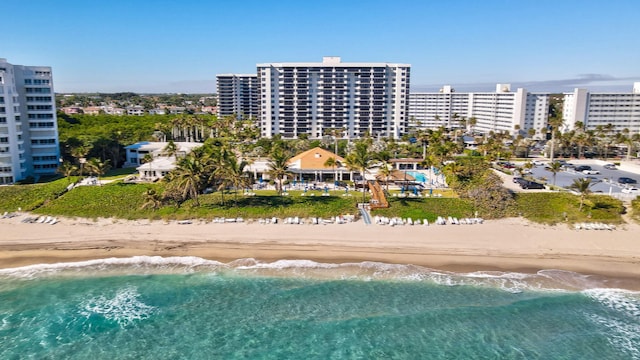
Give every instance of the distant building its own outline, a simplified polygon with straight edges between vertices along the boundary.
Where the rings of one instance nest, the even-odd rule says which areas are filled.
[[[126,111],[125,109],[116,107],[112,105],[105,105],[107,106],[102,106],[100,107],[105,114],[112,115],[123,115],[127,112]]]
[[[405,132],[407,121],[410,69],[409,64],[375,63],[342,63],[340,57],[324,57],[322,62],[298,63],[272,63],[256,64],[260,85],[260,127],[262,136],[271,137],[278,134],[285,138],[297,138],[303,134],[316,139],[331,132],[342,137],[359,138],[365,135],[389,137],[397,139]]]
[[[259,114],[259,89],[258,76],[255,74],[219,74],[217,77],[217,88],[218,102],[217,113],[219,117],[234,115],[239,119],[257,119]]]
[[[166,109],[168,110],[170,114],[181,114],[185,113],[186,109],[185,107],[177,106],[168,106]]]
[[[97,106],[91,106],[83,108],[84,115],[85,114],[92,115],[96,115],[100,114],[101,111],[104,111],[101,107]]]
[[[217,114],[217,107],[215,106],[202,106],[200,109],[200,110],[202,113],[213,114]]]
[[[145,113],[144,107],[143,106],[135,105],[134,106],[130,106],[126,107],[126,111],[127,115],[140,116],[144,115]]]
[[[619,132],[626,128],[633,134],[640,133],[640,82],[635,82],[631,92],[627,93],[596,93],[583,89],[576,88],[573,92],[564,94],[563,118],[566,129],[574,129],[577,121],[582,122],[587,130],[595,130],[600,126],[604,127],[611,123],[613,132]]]
[[[479,92],[457,93],[449,86],[444,86],[439,92],[427,93],[411,93],[409,99],[409,111],[410,127],[416,129],[431,129],[439,127],[452,128],[471,128],[467,121],[471,118],[475,119],[473,130],[481,133],[498,132],[508,132],[512,134],[519,132],[525,134],[531,129],[536,130],[536,137],[541,138],[547,124],[549,100],[549,93],[530,93],[521,88],[512,93],[510,84],[496,84],[496,92]]]
[[[84,113],[82,108],[77,106],[71,106],[67,107],[64,107],[60,110],[63,112],[68,115],[78,114],[82,114]]]
[[[0,184],[10,184],[28,177],[55,174],[58,166],[60,157],[55,102],[51,67],[41,66],[31,66],[15,65],[8,63],[6,59],[0,58]]]
[[[157,108],[155,109],[151,109],[149,110],[149,114],[154,115],[164,115],[166,114],[166,110],[165,109]]]

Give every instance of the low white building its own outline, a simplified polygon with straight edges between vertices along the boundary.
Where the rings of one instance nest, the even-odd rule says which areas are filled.
[[[145,141],[136,143],[125,147],[126,153],[126,159],[124,167],[137,167],[139,175],[139,179],[145,181],[154,181],[163,177],[176,167],[176,162],[178,158],[185,156],[196,148],[202,146],[202,143],[188,142],[174,142],[175,150],[171,155],[168,148],[169,142],[149,142]],[[149,161],[145,162],[145,156]]]
[[[145,114],[144,107],[143,107],[139,105],[133,105],[135,106],[130,106],[126,108],[127,115],[141,116]]]

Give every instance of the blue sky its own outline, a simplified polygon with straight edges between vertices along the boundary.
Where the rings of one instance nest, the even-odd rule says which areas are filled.
[[[123,0],[117,1],[29,0],[5,2],[2,6],[2,40],[0,44],[0,56],[15,64],[52,66],[56,92],[114,92],[118,91],[207,93],[215,92],[215,75],[219,73],[254,73],[256,63],[278,62],[321,61],[323,56],[341,56],[344,62],[391,62],[411,64],[411,89],[430,91],[449,83],[459,91],[493,91],[496,83],[509,83],[535,91],[566,91],[578,86],[593,90],[631,91],[633,81],[640,81],[640,30],[637,25],[640,12],[640,0],[447,0],[397,0],[391,1],[305,0],[291,1]]]

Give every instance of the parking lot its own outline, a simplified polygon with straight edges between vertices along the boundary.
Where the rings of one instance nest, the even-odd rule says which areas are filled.
[[[592,174],[588,175],[578,172],[571,168],[566,168],[556,174],[555,185],[562,187],[569,187],[575,179],[588,177],[592,179],[592,184],[591,191],[596,192],[616,194],[621,194],[621,190],[630,185],[619,184],[617,180],[621,177],[627,177],[640,182],[640,175],[633,173],[620,170],[610,170],[603,167],[604,166],[594,161],[585,160],[566,161],[575,166],[586,165],[590,166],[593,170],[597,170],[600,174]],[[553,184],[553,173],[546,169],[544,165],[538,165],[531,169],[532,175],[535,179],[546,178],[548,184]],[[638,183],[631,186],[637,187]]]

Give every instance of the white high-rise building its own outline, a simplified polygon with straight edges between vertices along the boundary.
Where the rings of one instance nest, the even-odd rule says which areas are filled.
[[[456,93],[452,87],[447,85],[442,88],[438,93],[410,93],[409,100],[409,119],[410,127],[421,129],[431,129],[441,127],[460,127],[459,119],[468,118],[469,106],[469,93]]]
[[[449,86],[444,86],[439,92],[429,93],[410,93],[409,108],[410,126],[417,129],[438,128],[436,127],[457,128],[465,127],[465,119],[475,118],[474,131],[485,133],[493,132],[526,133],[531,129],[535,129],[538,139],[542,136],[548,118],[549,94],[543,93],[529,93],[524,89],[520,88],[512,93],[510,84],[496,84],[496,92],[479,92],[457,93]]]
[[[318,138],[330,133],[340,137],[357,138],[367,135],[398,138],[405,132],[407,119],[410,73],[410,65],[385,63],[343,63],[339,57],[324,57],[322,63],[273,63],[257,64],[257,70],[261,88],[259,100],[260,108],[260,126],[262,136],[269,137],[279,134],[284,138],[297,138],[305,133],[311,138]]]
[[[592,93],[585,89],[580,89],[576,88],[573,92],[564,94],[563,118],[565,127],[568,129],[574,129],[577,121],[582,122],[587,130],[595,130],[599,126],[604,127],[611,124],[613,132],[619,132],[626,128],[631,134],[640,133],[640,82],[634,83],[632,92],[628,93]]]
[[[13,65],[0,57],[0,184],[7,184],[22,180],[30,176],[37,177],[44,175],[54,174],[57,169],[60,157],[55,103],[51,67]]]
[[[234,115],[239,119],[247,119],[251,118],[257,120],[259,113],[259,104],[258,100],[259,94],[259,86],[257,74],[219,74],[217,77],[217,83],[218,109],[217,113],[219,117]]]

